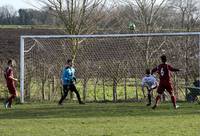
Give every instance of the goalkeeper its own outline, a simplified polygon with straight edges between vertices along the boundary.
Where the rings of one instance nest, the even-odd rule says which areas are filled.
[[[147,106],[150,106],[151,104],[151,98],[153,90],[153,89],[157,88],[157,82],[154,76],[152,74],[151,76],[150,69],[146,69],[146,74],[144,78],[143,76],[142,83],[142,90],[144,94],[144,88],[146,87],[147,88],[148,102]]]
[[[76,88],[74,83],[76,80],[74,73],[75,73],[75,69],[72,66],[72,60],[70,59],[68,59],[64,69],[63,69],[61,78],[61,82],[63,86],[63,95],[62,95],[60,100],[58,104],[61,105],[62,105],[63,100],[67,97],[69,91],[75,92],[76,95],[78,99],[79,103],[80,104],[84,104],[81,100],[79,93]]]

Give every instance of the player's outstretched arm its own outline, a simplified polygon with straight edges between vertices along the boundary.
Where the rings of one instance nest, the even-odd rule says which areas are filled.
[[[153,73],[154,73],[159,69],[156,67],[151,70],[151,75],[153,75]]]
[[[175,72],[180,71],[180,69],[174,68],[173,67],[169,65],[169,70]]]

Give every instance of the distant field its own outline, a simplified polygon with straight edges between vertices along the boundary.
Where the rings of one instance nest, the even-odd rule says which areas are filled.
[[[65,103],[64,106],[59,107],[56,103],[47,104],[45,103],[42,104],[36,103],[32,104],[16,105],[11,109],[4,109],[2,104],[0,107],[0,130],[1,136],[199,136],[200,132],[200,105],[196,104],[180,103],[181,108],[176,110],[172,109],[171,103],[167,103],[160,105],[159,109],[153,110],[149,107],[145,107],[143,103],[119,103],[115,104],[111,103],[91,103],[84,105],[79,105],[75,103]]]
[[[54,25],[0,25],[0,28],[10,28],[15,29],[24,28],[28,29],[29,28],[44,29],[60,29]]]

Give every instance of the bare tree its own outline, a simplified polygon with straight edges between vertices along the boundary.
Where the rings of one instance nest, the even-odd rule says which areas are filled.
[[[200,15],[200,9],[199,11],[200,2],[197,0],[169,0],[168,5],[171,9],[170,10],[176,11],[174,12],[180,14],[180,19],[181,17],[180,24],[180,25],[182,29],[186,29],[186,31],[191,31],[191,29],[195,27],[195,25],[199,19]]]
[[[1,7],[0,8],[0,23],[7,24],[13,24],[15,21],[15,19],[17,15],[17,13],[12,6],[8,5],[6,5]]]
[[[145,32],[156,31],[158,28],[158,26],[157,26],[159,18],[161,18],[161,11],[165,8],[165,4],[167,0],[160,0],[162,1],[156,0],[123,0],[123,2],[126,2],[129,7],[130,10],[132,10],[132,14],[128,14],[130,15],[128,17],[136,24],[138,29]]]
[[[51,13],[56,16],[58,16],[62,23],[64,27],[64,31],[68,34],[74,35],[75,34],[91,34],[95,33],[97,29],[98,23],[104,16],[102,13],[105,6],[107,0],[38,0],[39,3],[44,5],[48,7],[52,11]],[[76,39],[72,40],[74,44],[72,57],[74,61],[75,60],[78,49],[79,43],[80,41]]]
[[[182,29],[188,32],[197,27],[196,25],[199,19],[200,15],[200,9],[199,11],[200,2],[197,0],[169,0],[168,6],[172,8],[170,9],[176,11],[177,15],[178,13],[181,19],[179,24],[177,25],[181,26]],[[185,70],[185,86],[188,86],[189,84],[189,79],[190,77],[188,76],[189,70],[189,66],[191,62],[190,57],[192,46],[190,46],[191,44],[191,36],[190,38],[189,36],[182,40],[186,41],[185,42],[182,54],[185,59],[185,66],[184,64]],[[186,88],[186,91],[185,89],[186,94],[186,96],[188,92]],[[193,78],[195,78],[194,76]]]
[[[136,26],[137,31],[148,32],[146,33],[151,32],[160,31],[162,28],[159,22],[159,21],[162,17],[162,12],[165,8],[165,5],[167,0],[160,0],[162,1],[156,0],[121,0],[126,3],[126,4],[129,8],[130,12],[129,10],[127,17],[129,17],[129,20],[133,21],[136,25]],[[151,63],[151,57],[152,55],[157,52],[152,52],[151,47],[149,46],[151,43],[152,38],[150,37],[148,37],[143,40],[147,41],[145,43],[145,48],[144,57],[145,67],[149,67]],[[162,46],[162,45],[163,44],[159,45]]]
[[[106,5],[107,0],[37,0],[38,2],[51,10],[51,14],[58,17],[60,19],[61,23],[64,27],[64,32],[67,34],[73,35],[82,34],[93,34],[97,32],[98,24],[104,17],[104,14],[102,14]],[[72,58],[73,64],[76,59],[80,46],[81,42],[85,40],[83,39],[70,39],[71,45],[74,45],[70,47]],[[87,81],[85,79],[83,93],[84,98],[85,100],[87,89],[86,91]],[[66,49],[62,50],[65,51],[65,50]]]

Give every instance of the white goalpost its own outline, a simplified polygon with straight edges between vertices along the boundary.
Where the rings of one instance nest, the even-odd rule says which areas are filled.
[[[107,81],[108,85],[111,81],[120,87],[121,82],[127,79],[132,82],[134,78],[134,82],[138,81],[144,74],[144,70],[147,68],[151,68],[160,63],[160,55],[166,54],[170,63],[171,63],[177,67],[182,68],[184,72],[180,72],[178,78],[180,85],[184,79],[184,86],[190,85],[193,79],[200,76],[200,32],[181,32],[177,33],[145,33],[123,34],[88,35],[22,35],[20,38],[20,99],[21,103],[24,103],[27,96],[44,97],[45,99],[45,90],[52,90],[48,95],[53,97],[56,93],[56,85],[59,83],[55,83],[59,78],[60,71],[61,71],[67,58],[73,58],[75,67],[77,70],[77,76],[85,86],[83,90],[88,87],[83,83],[89,84],[94,81],[100,82]],[[112,91],[114,92],[117,87],[113,87]],[[35,94],[30,94],[31,90]]]

